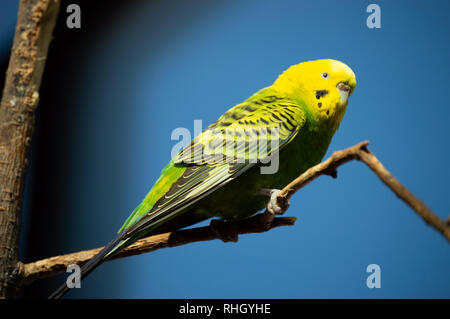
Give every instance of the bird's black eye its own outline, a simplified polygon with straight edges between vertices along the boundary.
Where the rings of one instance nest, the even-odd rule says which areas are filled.
[[[329,78],[329,74],[326,72],[325,72],[321,74],[321,77],[325,79],[328,79]]]

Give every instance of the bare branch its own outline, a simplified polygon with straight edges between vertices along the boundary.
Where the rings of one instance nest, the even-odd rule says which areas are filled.
[[[39,99],[39,89],[48,49],[59,8],[59,0],[22,0],[20,3],[13,45],[6,75],[5,85],[0,106],[0,298],[6,298],[14,296],[18,288],[17,282],[18,266],[18,243],[20,227],[20,216],[24,185],[24,180],[27,163],[27,155],[31,141],[31,136],[34,125],[34,115]]]
[[[448,223],[440,218],[435,214],[420,200],[416,197],[393,176],[371,152],[367,148],[369,142],[365,141],[347,149],[334,152],[330,158],[323,162],[309,169],[304,173],[289,184],[279,193],[277,198],[279,205],[283,206],[292,195],[300,189],[321,175],[330,175],[330,172],[336,172],[338,167],[343,164],[355,159],[364,162],[379,178],[387,186],[401,199],[411,207],[425,222],[439,231],[450,242],[450,227]]]
[[[213,232],[209,226],[204,226],[156,235],[141,239],[134,243],[117,254],[111,259],[116,259],[141,254],[162,248],[173,247],[201,241],[207,241],[220,238]],[[53,257],[22,265],[21,270],[24,285],[38,279],[51,276],[66,271],[68,265],[73,264],[82,265],[97,254],[103,247],[100,248],[64,255]],[[259,214],[247,219],[235,222],[226,222],[224,226],[233,228],[237,234],[243,234],[264,232],[277,227],[294,225],[296,217],[285,217],[275,218],[268,228],[265,222],[266,214]]]
[[[309,169],[285,187],[277,196],[278,204],[282,207],[286,207],[287,200],[300,189],[321,175],[337,176],[337,167],[352,160],[358,160],[363,162],[400,198],[404,201],[430,225],[440,231],[446,239],[450,241],[450,226],[447,221],[442,220],[437,216],[390,174],[372,153],[367,148],[368,142],[363,142],[344,150],[334,152],[331,157],[319,164]],[[182,245],[194,242],[211,240],[219,238],[210,228],[206,226],[152,236],[139,240],[116,255],[113,259],[121,258],[153,251],[157,249]],[[54,257],[27,264],[21,266],[21,273],[25,284],[37,279],[50,276],[65,271],[67,266],[71,264],[82,264],[93,257],[101,248]],[[229,228],[240,234],[263,232],[278,226],[293,225],[296,219],[295,217],[272,218],[271,214],[263,213],[242,221],[223,223]]]

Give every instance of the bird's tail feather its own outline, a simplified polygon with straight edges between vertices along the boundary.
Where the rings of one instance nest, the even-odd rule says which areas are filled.
[[[122,246],[121,243],[126,233],[127,229],[122,231],[109,243],[96,255],[82,266],[80,272],[80,280],[86,277],[86,276],[110,257],[117,251],[117,247]],[[70,288],[68,287],[67,283],[64,283],[55,291],[49,296],[49,299],[58,299],[68,292]]]

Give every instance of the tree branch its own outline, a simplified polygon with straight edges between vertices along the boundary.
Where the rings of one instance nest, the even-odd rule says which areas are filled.
[[[207,241],[219,238],[217,234],[213,232],[210,226],[205,226],[156,235],[141,239],[129,246],[112,257],[112,259],[116,259],[141,254],[162,248],[173,247],[201,241]],[[22,265],[21,270],[24,285],[38,279],[51,276],[66,271],[68,265],[76,264],[80,266],[96,255],[103,247],[100,248],[64,255],[53,257]],[[294,225],[297,218],[293,217],[285,217],[275,218],[271,224],[267,228],[266,220],[267,214],[259,214],[241,221],[222,223],[228,228],[230,228],[238,234],[256,233],[263,232],[277,227]]]
[[[437,229],[450,242],[450,227],[449,223],[441,219],[435,214],[420,200],[416,197],[405,187],[390,173],[367,147],[369,142],[365,141],[347,149],[334,152],[330,158],[323,162],[311,168],[289,184],[278,194],[278,204],[282,207],[286,207],[285,203],[297,191],[321,175],[326,175],[337,176],[337,167],[352,160],[358,160],[364,162],[379,178],[383,183],[387,186],[401,199],[407,204],[429,225]]]
[[[344,150],[334,152],[327,160],[309,169],[289,184],[278,194],[277,200],[280,207],[285,207],[289,198],[300,189],[321,175],[329,175],[337,178],[337,168],[341,165],[353,160],[358,160],[363,162],[400,198],[404,201],[427,223],[442,233],[444,237],[450,240],[450,224],[437,216],[390,174],[373,154],[367,148],[368,142],[363,142]],[[194,242],[211,240],[219,238],[209,227],[205,226],[147,237],[136,242],[112,258],[116,259],[141,254],[162,248],[178,246]],[[81,265],[93,257],[101,248],[53,257],[30,263],[21,265],[21,274],[24,284],[65,271],[68,265],[73,264]],[[241,234],[263,232],[279,226],[294,225],[296,217],[285,217],[275,218],[266,212],[242,221],[223,223],[227,228],[231,229],[237,234]]]
[[[18,289],[17,281],[18,265],[18,243],[20,228],[20,217],[24,186],[24,181],[28,154],[34,123],[34,113],[38,104],[39,94],[38,94],[48,49],[59,9],[59,0],[21,0],[19,6],[18,17],[10,59],[6,75],[5,85],[0,106],[0,298],[8,298],[14,296]]]

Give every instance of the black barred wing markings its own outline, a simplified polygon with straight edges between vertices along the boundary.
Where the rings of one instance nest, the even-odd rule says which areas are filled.
[[[278,150],[280,144],[288,142],[295,136],[298,129],[304,124],[305,118],[303,111],[299,106],[290,104],[283,103],[281,107],[268,109],[266,105],[261,106],[257,109],[232,123],[228,122],[230,115],[225,120],[226,126],[221,125],[220,119],[195,138],[191,143],[180,152],[174,160],[175,163],[189,165],[219,165],[224,163],[243,162],[257,163],[263,158],[270,156],[274,150]],[[238,108],[235,112],[240,112]]]

